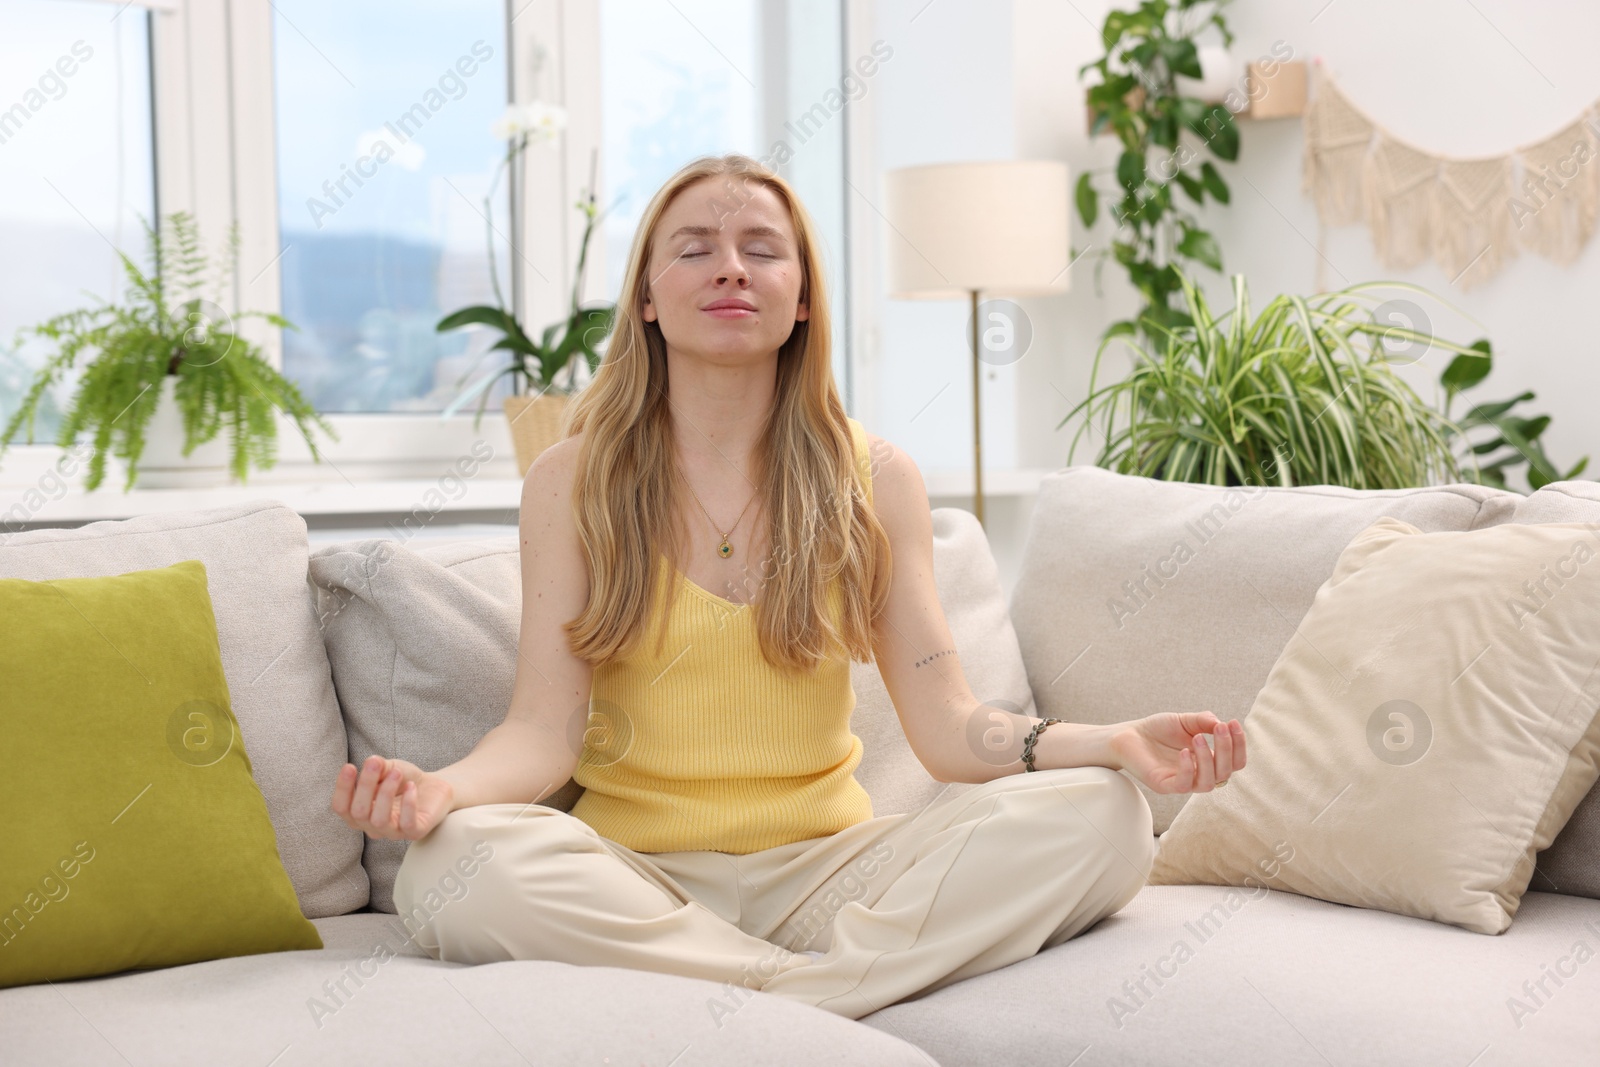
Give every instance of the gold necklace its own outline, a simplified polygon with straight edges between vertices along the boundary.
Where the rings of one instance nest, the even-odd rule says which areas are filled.
[[[725,533],[721,534],[721,541],[717,549],[720,557],[724,559],[731,557],[733,550],[728,538],[737,526],[739,521],[742,521],[744,513],[748,511],[750,504],[754,502],[756,495],[753,494],[733,526]],[[684,483],[691,493],[701,507],[707,518],[711,523],[713,529],[718,529],[717,525],[704,506],[685,479]]]

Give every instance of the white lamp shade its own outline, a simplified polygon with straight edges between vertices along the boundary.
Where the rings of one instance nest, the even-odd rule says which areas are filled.
[[[897,298],[956,298],[975,290],[991,295],[1037,295],[1062,292],[1069,288],[1070,241],[1069,220],[1070,188],[1067,164],[1054,161],[998,161],[938,164],[895,169],[885,173],[886,240],[889,296]]]

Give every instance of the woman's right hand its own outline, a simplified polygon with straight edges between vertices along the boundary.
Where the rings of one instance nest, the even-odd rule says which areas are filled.
[[[452,784],[435,773],[424,771],[408,761],[374,755],[368,757],[359,772],[353,764],[346,763],[340,771],[333,794],[331,807],[347,824],[377,839],[420,840],[433,830],[452,809],[454,792]]]

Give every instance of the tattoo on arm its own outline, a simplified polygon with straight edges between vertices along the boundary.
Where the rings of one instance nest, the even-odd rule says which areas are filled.
[[[941,651],[917,661],[914,665],[914,668],[919,667],[937,658],[956,654],[956,650],[952,648]]]

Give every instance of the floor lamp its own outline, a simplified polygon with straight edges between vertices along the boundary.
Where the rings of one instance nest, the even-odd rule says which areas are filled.
[[[1002,321],[1012,308],[981,309],[979,296],[1027,296],[1065,292],[1069,286],[1070,243],[1068,167],[1052,161],[1000,161],[925,165],[889,170],[884,178],[888,285],[890,298],[970,300],[970,347],[972,358],[974,512],[981,525],[984,521],[980,413],[980,363],[1005,364],[1019,359],[1022,352],[986,351],[983,342],[985,325],[1016,326]]]

